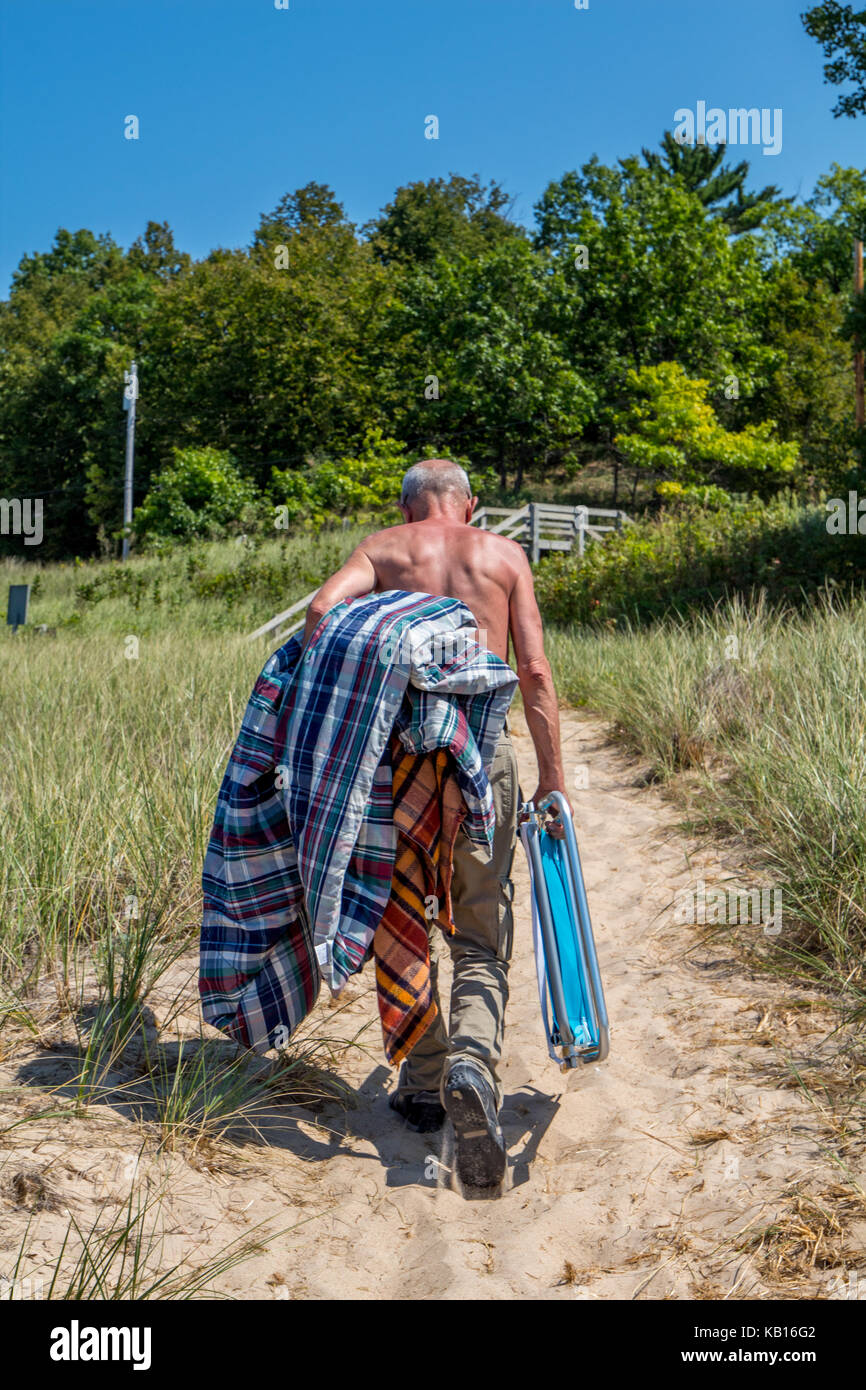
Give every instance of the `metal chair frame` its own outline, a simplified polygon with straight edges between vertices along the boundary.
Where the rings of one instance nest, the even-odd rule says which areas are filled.
[[[527,855],[544,954],[544,973],[554,1015],[550,1038],[551,1045],[561,1048],[562,1070],[569,1070],[583,1064],[603,1061],[609,1053],[609,1026],[603,988],[572,815],[563,794],[554,791],[536,807],[531,801],[521,807],[520,836]],[[541,852],[541,835],[548,833],[543,824],[545,814],[552,809],[556,811],[563,830],[561,863],[571,914],[567,922],[559,924],[554,921]],[[588,1028],[592,1041],[588,1044],[576,1038],[569,1021],[557,942],[557,931],[572,932],[581,974],[582,993],[589,1007]]]

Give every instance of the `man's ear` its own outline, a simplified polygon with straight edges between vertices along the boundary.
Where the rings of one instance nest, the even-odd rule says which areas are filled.
[[[473,496],[467,504],[467,508],[465,517],[465,521],[468,523],[471,519],[476,509],[479,500],[478,496]]]
[[[412,520],[409,508],[401,502],[399,502],[398,506],[403,518],[404,522],[408,524]]]

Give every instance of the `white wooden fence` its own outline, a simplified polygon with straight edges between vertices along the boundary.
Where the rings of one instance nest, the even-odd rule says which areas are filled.
[[[531,502],[518,509],[493,508],[485,507],[478,510],[471,523],[518,541],[524,546],[532,563],[536,563],[544,551],[571,551],[576,544],[580,556],[584,555],[587,538],[600,540],[605,532],[621,529],[629,520],[623,511],[583,506],[570,506]]]
[[[621,510],[531,502],[517,509],[482,507],[473,516],[471,524],[517,541],[525,547],[531,563],[538,563],[542,553],[550,551],[570,551],[576,546],[580,557],[584,554],[587,539],[600,540],[608,532],[622,529],[630,520]],[[274,642],[279,646],[304,625],[306,609],[318,590],[313,590],[250,634],[249,640],[264,637],[290,619],[297,619],[277,634]]]

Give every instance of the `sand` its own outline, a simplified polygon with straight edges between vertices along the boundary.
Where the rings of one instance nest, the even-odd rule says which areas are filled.
[[[509,1153],[508,1189],[496,1200],[467,1200],[452,1187],[450,1132],[423,1137],[408,1130],[386,1103],[396,1078],[382,1054],[371,971],[352,982],[337,1007],[321,1000],[309,1025],[333,1040],[333,1065],[347,1084],[349,1103],[277,1107],[262,1121],[265,1140],[252,1134],[166,1153],[121,1104],[95,1104],[82,1119],[36,1120],[0,1135],[0,1190],[4,1194],[0,1270],[4,1272],[34,1206],[44,1205],[32,1227],[22,1274],[51,1263],[71,1211],[81,1226],[120,1209],[134,1182],[145,1191],[163,1187],[161,1261],[199,1263],[253,1228],[274,1232],[253,1259],[214,1280],[213,1289],[244,1299],[376,1298],[599,1299],[842,1297],[864,1248],[863,1156],[826,1106],[792,1084],[788,1060],[830,1057],[825,1037],[835,1020],[820,995],[748,972],[728,942],[700,943],[700,930],[675,922],[671,905],[679,888],[724,879],[727,867],[714,849],[680,834],[676,809],[638,776],[640,768],[611,744],[599,719],[563,710],[564,755],[569,779],[585,764],[588,785],[571,793],[611,1023],[611,1051],[607,1062],[564,1075],[548,1057],[538,1005],[529,920],[528,873],[520,845],[515,860],[515,947],[505,1041],[503,1127]],[[67,1060],[30,1040],[2,1056],[4,1124],[37,1109],[38,1086],[61,1084]],[[532,743],[518,718],[514,735],[524,795],[535,789]],[[185,1033],[197,1029],[193,956],[177,967],[190,977]],[[360,1047],[345,1047],[361,1028]]]

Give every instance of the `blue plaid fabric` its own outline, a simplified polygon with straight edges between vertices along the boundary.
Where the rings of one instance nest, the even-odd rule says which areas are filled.
[[[204,910],[201,936],[199,985],[204,1019],[258,1052],[282,1046],[315,1003],[322,978],[336,993],[369,956],[374,933],[389,900],[396,845],[389,738],[395,728],[407,749],[420,753],[447,746],[467,808],[464,830],[477,845],[492,843],[494,809],[487,773],[517,681],[512,668],[478,644],[473,614],[456,599],[390,590],[338,605],[323,618],[305,651],[296,637],[271,656],[256,682],[220,790],[203,873]]]

